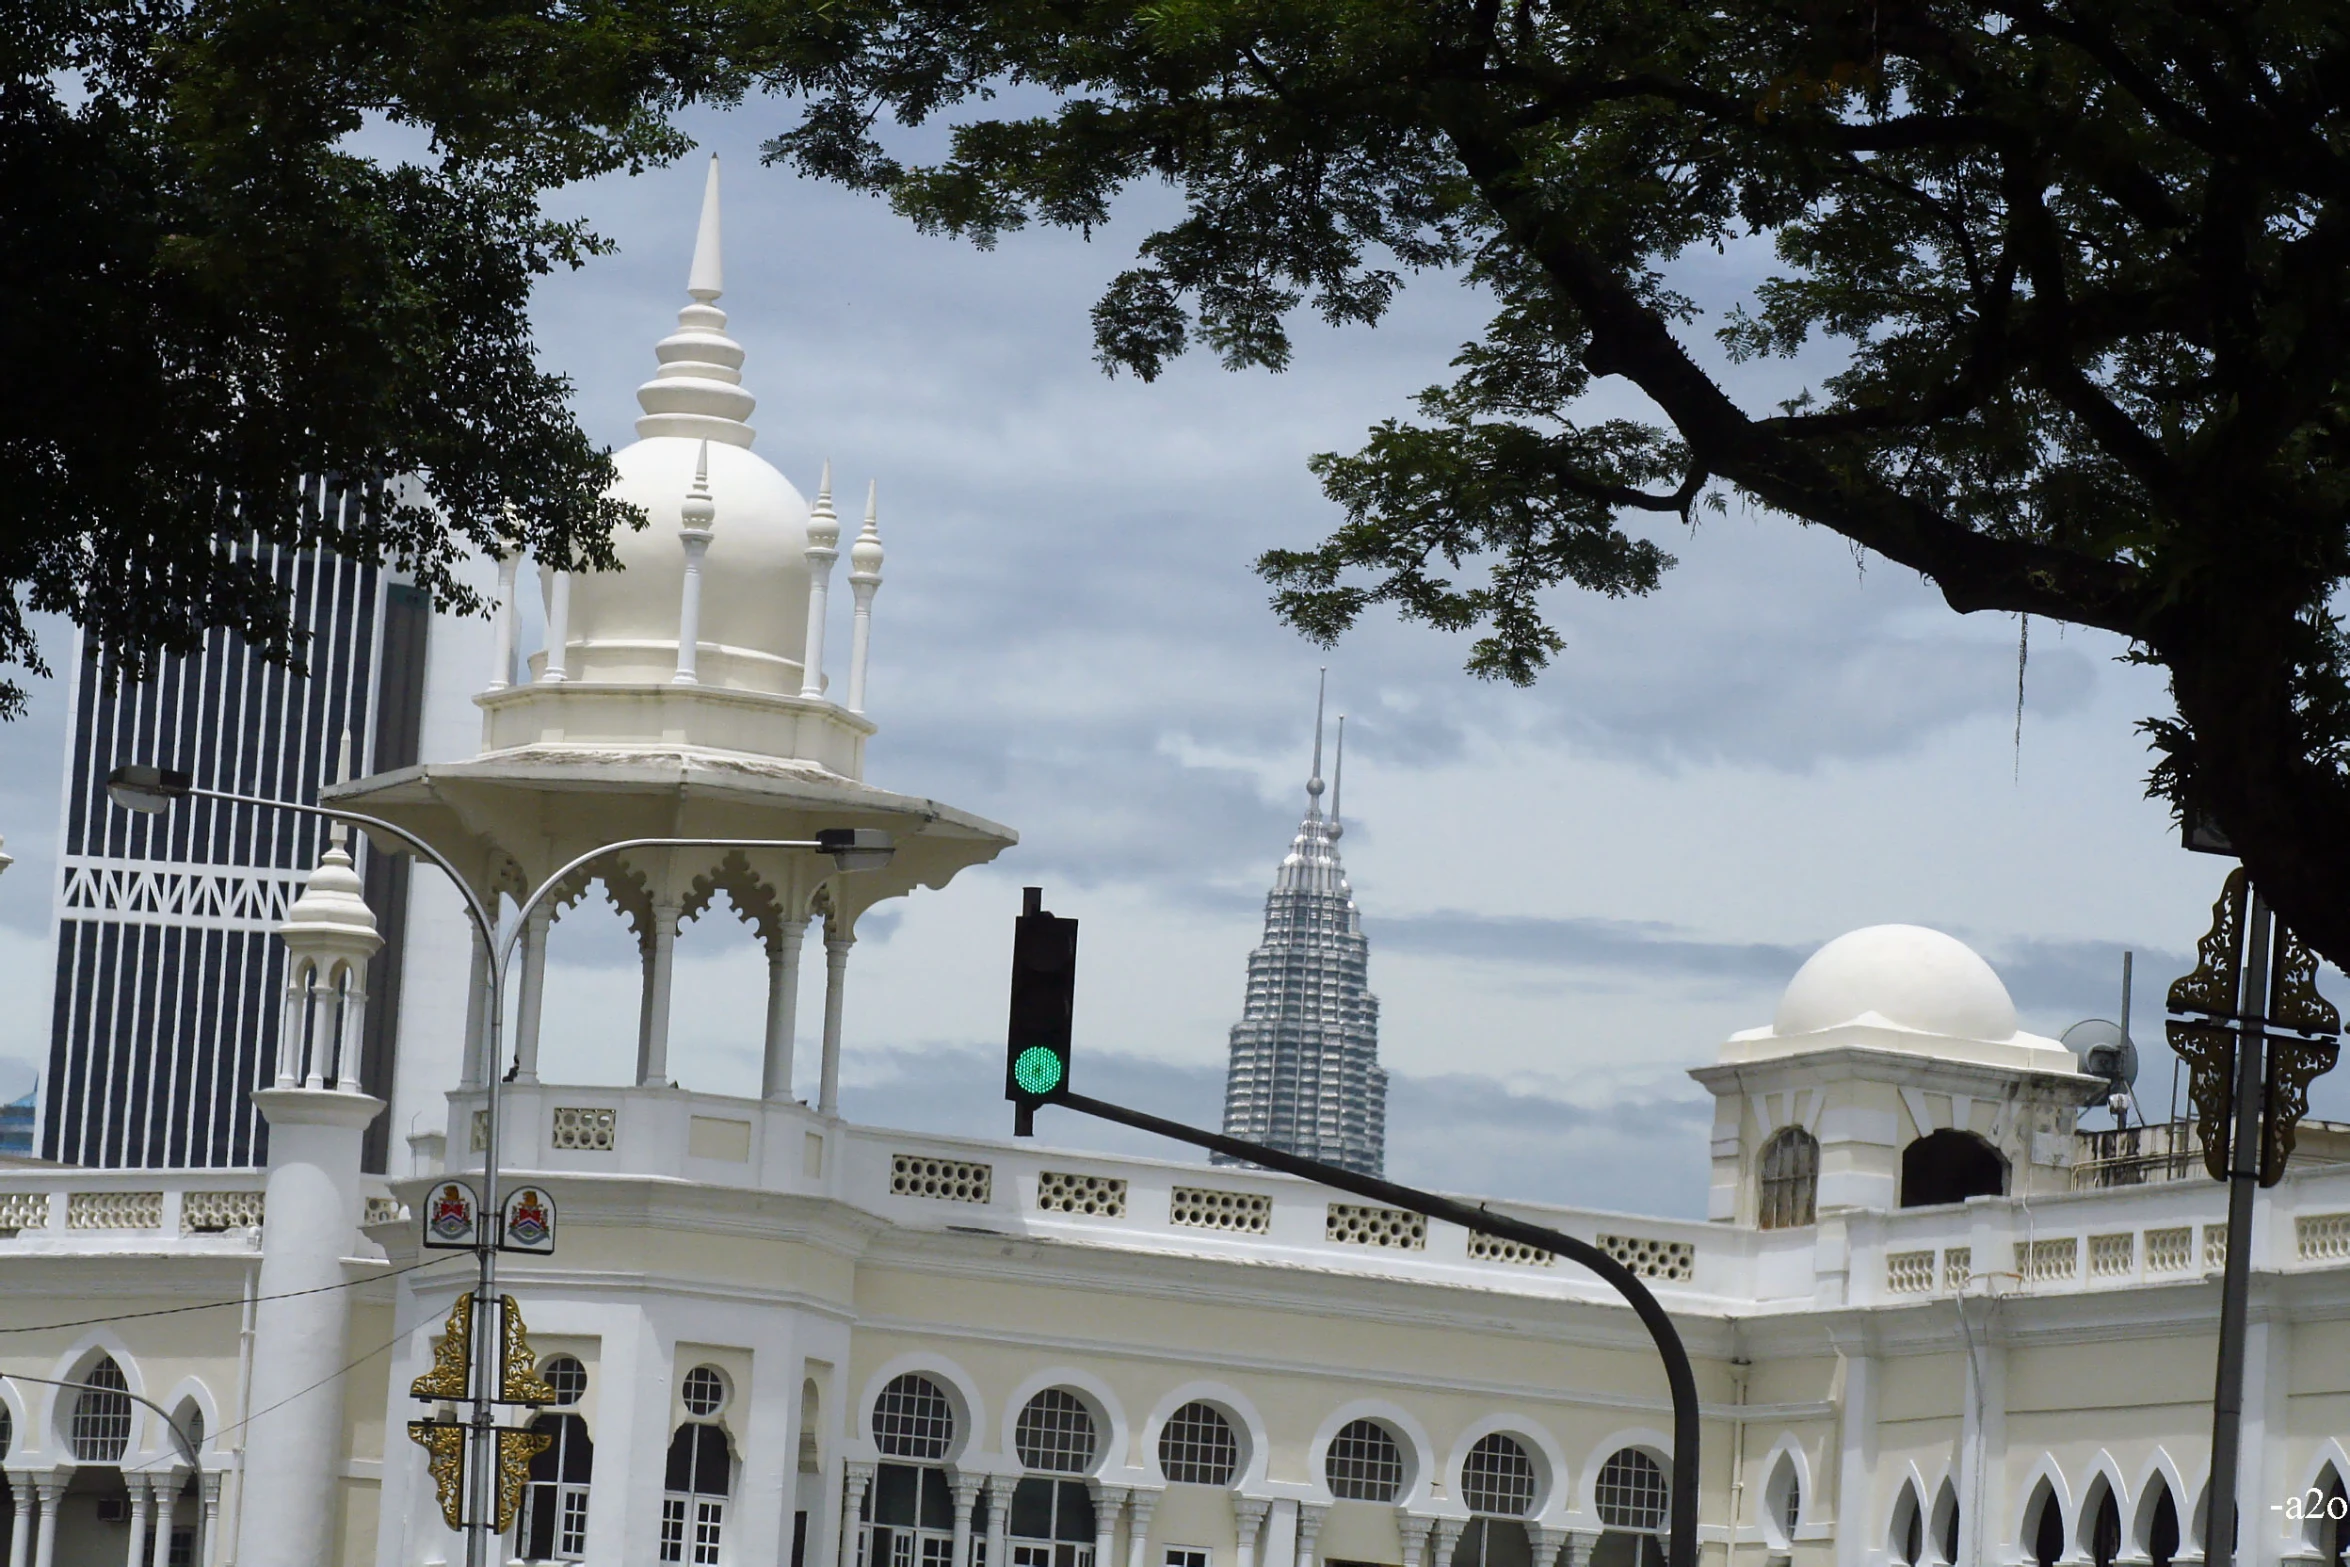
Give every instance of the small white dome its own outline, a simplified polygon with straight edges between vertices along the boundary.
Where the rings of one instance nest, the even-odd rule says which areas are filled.
[[[1802,965],[1782,995],[1771,1032],[1780,1037],[1811,1034],[1867,1019],[1926,1034],[1969,1040],[2005,1042],[2018,1036],[2018,1018],[2012,998],[1992,968],[1967,945],[1944,933],[1915,925],[1889,924],[1855,930],[1829,942]]]
[[[810,507],[792,484],[763,458],[742,447],[710,442],[708,484],[716,512],[702,578],[700,675],[703,683],[793,696],[800,692],[809,590],[805,560]],[[674,674],[685,559],[678,534],[702,442],[679,436],[654,436],[614,454],[618,478],[608,493],[643,508],[649,520],[644,530],[616,532],[613,546],[625,570],[572,577],[567,663],[570,680],[666,684]]]

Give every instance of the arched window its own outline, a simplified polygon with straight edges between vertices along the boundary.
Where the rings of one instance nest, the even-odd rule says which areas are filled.
[[[1159,1442],[1160,1467],[1169,1483],[1230,1486],[1239,1466],[1240,1452],[1236,1435],[1223,1413],[1208,1403],[1195,1401],[1176,1409],[1162,1429]]]
[[[1602,1466],[1594,1482],[1597,1512],[1604,1531],[1592,1557],[1593,1567],[1662,1567],[1663,1553],[1660,1537],[1669,1513],[1669,1487],[1661,1466],[1647,1453],[1627,1447],[1611,1455]]]
[[[2032,1525],[2029,1531],[2033,1557],[2040,1567],[2053,1567],[2064,1552],[2064,1528],[2061,1508],[2052,1488],[2043,1479],[2038,1491]]]
[[[4,1402],[0,1402],[0,1459],[4,1459],[11,1449],[13,1440],[13,1413]]]
[[[1972,1196],[2001,1195],[2006,1191],[2007,1167],[2003,1158],[1988,1142],[1972,1133],[1945,1128],[1910,1142],[1902,1153],[1900,1205],[1907,1208],[1960,1202]]]
[[[1015,1428],[1015,1450],[1024,1467],[1049,1473],[1082,1474],[1091,1471],[1099,1442],[1092,1414],[1082,1401],[1064,1388],[1048,1388],[1032,1398],[1022,1410]]]
[[[937,1382],[919,1373],[905,1373],[888,1382],[876,1400],[871,1420],[876,1448],[887,1457],[904,1461],[879,1464],[861,1510],[865,1567],[948,1567],[952,1552],[953,1502],[944,1460],[956,1437],[954,1406]]]
[[[1956,1563],[1958,1559],[1960,1528],[1960,1510],[1954,1485],[1946,1478],[1937,1494],[1933,1518],[1933,1537],[1939,1549],[1939,1562],[1946,1564]]]
[[[890,1381],[877,1398],[873,1413],[873,1441],[883,1455],[925,1462],[943,1461],[956,1433],[952,1404],[935,1382],[917,1373],[906,1373]]]
[[[694,1567],[716,1567],[720,1560],[731,1480],[732,1458],[730,1444],[722,1426],[691,1420],[677,1428],[668,1451],[659,1538],[659,1562],[684,1563]]]
[[[1766,1482],[1763,1499],[1769,1522],[1777,1531],[1777,1543],[1783,1546],[1792,1545],[1801,1512],[1800,1475],[1792,1455],[1782,1451]]]
[[[1347,1424],[1333,1437],[1325,1456],[1325,1480],[1336,1499],[1392,1503],[1403,1489],[1406,1477],[1402,1451],[1392,1432],[1375,1420],[1359,1419]]]
[[[2329,1464],[2312,1490],[2316,1493],[2315,1503],[2305,1524],[2308,1543],[2314,1548],[2323,1567],[2345,1567],[2346,1556],[2350,1556],[2350,1491],[2339,1471]]]
[[[2181,1544],[2180,1520],[2175,1498],[2167,1482],[2158,1476],[2153,1482],[2155,1493],[2151,1505],[2143,1515],[2147,1521],[2145,1538],[2151,1567],[2171,1567]]]
[[[1915,1485],[1904,1485],[1896,1505],[1889,1542],[1891,1554],[1900,1567],[1921,1567],[1925,1538],[1924,1513]]]
[[[1539,1481],[1533,1462],[1524,1447],[1511,1436],[1496,1432],[1481,1438],[1463,1459],[1460,1496],[1472,1514],[1456,1548],[1451,1567],[1526,1567],[1532,1560],[1531,1546],[1522,1519],[1533,1511]]]
[[[577,1561],[586,1555],[589,1490],[594,1452],[585,1419],[575,1414],[552,1412],[535,1416],[529,1429],[551,1436],[550,1445],[531,1460],[529,1477],[516,1525],[515,1556],[530,1563]]]
[[[74,1457],[79,1461],[106,1464],[118,1464],[127,1449],[131,1428],[131,1405],[123,1372],[111,1357],[102,1358],[78,1380],[85,1384],[76,1397],[69,1440]]]
[[[2100,1486],[2091,1528],[2090,1553],[2095,1567],[2113,1567],[2121,1552],[2122,1530],[2118,1502],[2111,1486]]]
[[[1774,1134],[1763,1147],[1760,1162],[1758,1226],[1763,1229],[1798,1227],[1815,1222],[1818,1157],[1818,1141],[1803,1128],[1790,1126]]]

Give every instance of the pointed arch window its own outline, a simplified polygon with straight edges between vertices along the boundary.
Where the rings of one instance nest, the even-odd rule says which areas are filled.
[[[2051,1487],[2043,1480],[2039,1489],[2033,1524],[2030,1532],[2032,1557],[2039,1567],[2052,1567],[2064,1554],[2065,1534],[2061,1508]]]
[[[2159,1476],[2153,1482],[2156,1492],[2147,1514],[2146,1541],[2150,1567],[2172,1567],[2181,1543],[2180,1519],[2175,1497],[2168,1483]]]
[[[102,1357],[80,1380],[84,1385],[76,1396],[69,1437],[72,1454],[80,1462],[115,1464],[121,1461],[130,1440],[132,1410],[125,1375],[112,1357]]]
[[[1760,1159],[1758,1226],[1765,1230],[1809,1225],[1815,1222],[1819,1150],[1817,1139],[1801,1127],[1789,1126],[1774,1134],[1765,1144]]]
[[[1915,1485],[1905,1485],[1896,1506],[1890,1540],[1890,1548],[1895,1561],[1901,1567],[1922,1567],[1926,1522]]]
[[[2093,1515],[2090,1544],[2093,1567],[2113,1567],[2120,1554],[2122,1531],[2118,1501],[2111,1487],[2105,1486],[2100,1489],[2100,1498]]]

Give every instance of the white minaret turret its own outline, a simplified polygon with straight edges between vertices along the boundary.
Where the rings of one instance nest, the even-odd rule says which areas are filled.
[[[884,553],[877,529],[877,480],[869,483],[868,499],[862,529],[850,552],[852,569],[849,578],[854,602],[850,676],[846,704],[849,711],[861,714],[864,710],[873,597],[881,584]]]
[[[823,661],[829,577],[838,556],[839,525],[832,499],[831,467],[828,459],[823,469],[819,493],[811,512],[804,555],[809,574],[809,596],[801,696],[810,699],[821,699],[824,689]]]
[[[289,949],[289,989],[274,1085],[253,1095],[270,1129],[250,1406],[272,1413],[247,1425],[240,1535],[233,1558],[245,1567],[310,1567],[335,1557],[334,1528],[345,1438],[342,1393],[350,1303],[343,1258],[353,1253],[362,1216],[359,1181],[363,1134],[384,1103],[363,1091],[360,1052],[366,965],[382,944],[337,823],[318,866],[278,932]],[[345,734],[343,774],[349,774],[350,741]]]
[[[700,636],[703,561],[714,538],[715,504],[708,487],[708,440],[701,442],[692,488],[681,507],[680,538],[685,556],[676,669],[674,684],[698,684],[698,655]]]

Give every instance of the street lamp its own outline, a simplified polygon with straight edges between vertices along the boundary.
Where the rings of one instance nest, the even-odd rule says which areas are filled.
[[[151,815],[190,798],[282,809],[349,823],[394,837],[437,866],[459,891],[487,956],[489,1042],[482,1131],[483,1181],[475,1243],[478,1271],[475,1305],[477,1325],[496,1298],[497,1235],[491,1217],[501,1212],[497,1187],[503,1066],[503,987],[513,950],[535,909],[577,870],[606,855],[637,848],[811,849],[830,857],[839,871],[846,873],[883,869],[895,854],[894,836],[883,829],[830,827],[802,840],[700,837],[643,837],[615,841],[581,854],[541,881],[519,902],[510,934],[500,942],[495,915],[455,866],[437,848],[398,824],[360,812],[196,787],[189,771],[141,764],[114,767],[107,780],[108,794],[117,806]],[[501,1335],[477,1330],[473,1335],[472,1459],[468,1474],[466,1567],[489,1567],[498,1448],[494,1410]]]

